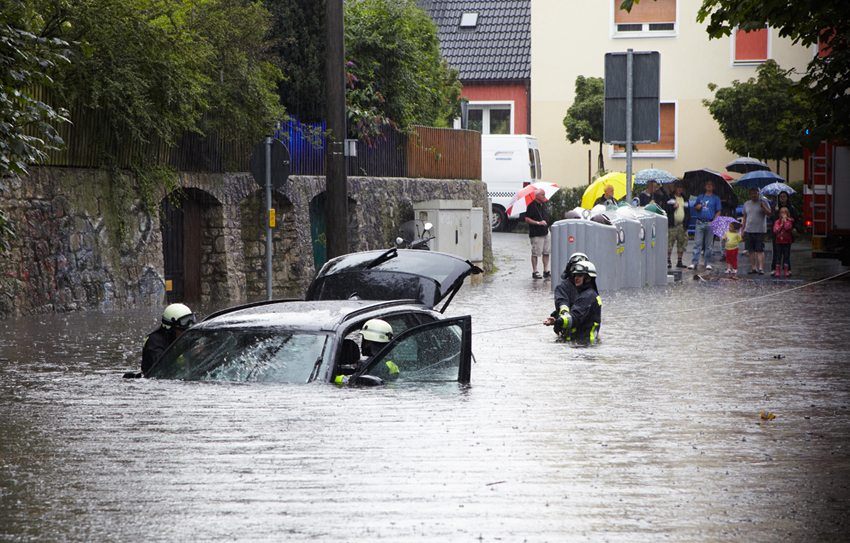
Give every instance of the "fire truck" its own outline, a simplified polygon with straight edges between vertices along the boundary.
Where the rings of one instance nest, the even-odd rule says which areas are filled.
[[[850,265],[850,147],[837,142],[822,142],[816,152],[805,151],[804,191],[804,221],[812,235],[812,258],[833,258],[840,259],[843,265]]]

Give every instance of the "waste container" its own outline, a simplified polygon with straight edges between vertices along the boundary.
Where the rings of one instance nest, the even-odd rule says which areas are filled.
[[[597,269],[597,287],[601,290],[614,290],[623,286],[617,282],[616,257],[618,233],[616,227],[595,222],[585,219],[568,219],[556,222],[551,226],[552,240],[552,250],[550,258],[551,269],[555,278],[552,282],[552,290],[560,283],[560,276],[572,255],[577,252],[586,254],[589,260],[594,263]]]

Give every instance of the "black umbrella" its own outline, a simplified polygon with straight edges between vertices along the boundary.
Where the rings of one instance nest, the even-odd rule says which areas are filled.
[[[742,173],[742,174],[754,171],[770,170],[770,167],[766,164],[756,159],[748,157],[740,157],[735,159],[726,165],[726,170],[731,172]]]
[[[705,182],[710,181],[714,182],[714,193],[722,200],[729,200],[735,197],[735,192],[730,184],[723,176],[723,174],[705,168],[701,170],[692,170],[683,174],[682,179],[689,194],[697,195],[705,193]]]

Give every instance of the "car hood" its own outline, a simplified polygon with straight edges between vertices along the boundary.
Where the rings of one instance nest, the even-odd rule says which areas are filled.
[[[307,291],[306,297],[307,301],[353,299],[380,300],[414,299],[433,309],[442,300],[448,298],[441,311],[444,311],[468,275],[482,273],[481,269],[468,261],[453,255],[429,251],[398,249],[393,248],[385,251],[368,251],[344,255],[331,260],[324,265]]]

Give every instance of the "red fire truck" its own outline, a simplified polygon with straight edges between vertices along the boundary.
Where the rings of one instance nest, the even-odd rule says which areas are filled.
[[[804,221],[812,235],[812,258],[840,258],[842,265],[850,265],[850,147],[836,142],[823,142],[816,152],[805,151]]]

